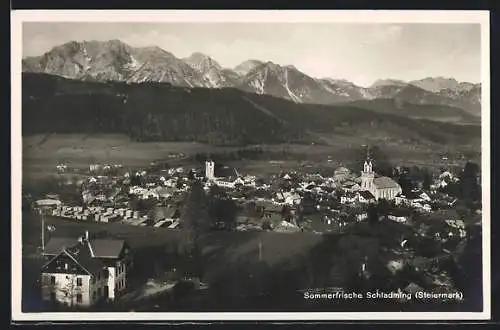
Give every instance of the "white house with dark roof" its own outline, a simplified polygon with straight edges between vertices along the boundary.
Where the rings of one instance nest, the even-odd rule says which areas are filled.
[[[47,258],[52,258],[58,255],[67,248],[71,248],[84,242],[90,253],[90,258],[101,264],[106,270],[106,284],[104,290],[106,299],[112,300],[126,288],[127,284],[127,269],[131,266],[130,257],[130,249],[124,240],[108,239],[89,239],[87,231],[85,236],[77,240],[70,238],[65,238],[53,237],[46,245],[43,253]]]
[[[369,191],[366,190],[358,192],[358,199],[360,203],[371,203],[375,201],[375,196]]]
[[[108,293],[108,287],[107,283],[108,273],[104,264],[100,261],[92,256],[92,250],[87,241],[82,241],[75,243],[70,247],[61,247],[61,250],[46,263],[41,269],[41,277],[42,299],[44,301],[53,303],[58,302],[73,307],[88,307],[107,297]]]

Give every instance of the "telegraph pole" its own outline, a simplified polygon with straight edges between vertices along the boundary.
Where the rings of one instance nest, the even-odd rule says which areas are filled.
[[[42,254],[43,254],[45,246],[45,236],[44,231],[45,233],[44,215],[43,209],[41,209],[41,222],[42,226],[41,231],[42,229],[41,233],[42,249]]]

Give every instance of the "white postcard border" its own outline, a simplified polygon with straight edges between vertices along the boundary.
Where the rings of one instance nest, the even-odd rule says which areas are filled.
[[[406,11],[388,10],[345,11],[311,10],[306,11],[294,10],[281,11],[275,10],[243,10],[207,11],[119,10],[100,11],[94,10],[25,10],[11,12],[11,70],[12,102],[11,115],[12,221],[12,253],[12,321],[170,321],[268,320],[272,321],[295,320],[464,320],[488,320],[491,314],[490,251],[490,85],[489,11]],[[214,312],[193,313],[189,312],[151,313],[147,312],[123,313],[22,313],[21,308],[22,245],[21,240],[22,225],[21,213],[22,151],[21,122],[21,90],[22,22],[65,22],[242,22],[276,22],[371,23],[476,23],[481,25],[482,129],[482,185],[483,211],[482,215],[483,273],[483,312],[473,313],[461,313],[421,312],[415,313],[399,312],[393,313],[355,312],[246,312],[236,313]]]

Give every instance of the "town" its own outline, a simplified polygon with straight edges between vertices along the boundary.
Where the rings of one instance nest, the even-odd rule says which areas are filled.
[[[382,263],[384,276],[400,277],[405,273],[404,280],[383,282],[397,282],[397,289],[405,292],[423,290],[438,292],[464,290],[462,280],[447,265],[461,256],[468,243],[481,238],[480,174],[473,163],[468,163],[459,174],[444,170],[438,173],[415,177],[415,170],[398,167],[393,169],[393,178],[376,173],[377,164],[368,151],[361,168],[336,167],[329,176],[297,170],[283,171],[268,176],[240,173],[237,169],[206,159],[203,166],[162,168],[158,166],[128,171],[121,165],[92,164],[74,185],[80,198],[68,200],[64,196],[49,191],[43,196],[23,196],[26,203],[42,224],[40,253],[45,261],[40,270],[40,280],[33,284],[41,292],[40,299],[46,305],[70,308],[91,308],[96,305],[120,306],[121,302],[131,300],[134,280],[134,245],[112,234],[116,227],[150,227],[153,231],[162,230],[190,233],[190,250],[179,259],[192,259],[197,240],[206,232],[274,232],[278,235],[291,235],[300,241],[300,235],[336,236],[357,235],[362,239],[367,231],[381,240],[382,260],[370,260],[372,251],[362,250],[361,255],[350,261],[350,276],[358,276],[365,286],[376,278],[377,264]],[[193,267],[181,262],[170,267],[181,274],[154,294],[161,296],[183,281],[193,282],[193,290],[206,290],[209,285]],[[61,177],[72,170],[60,163],[55,170]],[[63,228],[75,222],[79,227],[72,227],[73,234],[65,236]],[[100,231],[89,230],[87,225],[99,223]],[[349,290],[349,285],[335,285],[336,290]]]

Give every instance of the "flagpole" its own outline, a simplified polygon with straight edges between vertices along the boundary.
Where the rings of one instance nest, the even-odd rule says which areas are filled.
[[[42,246],[42,253],[44,253],[45,243],[44,230],[45,232],[44,218],[44,214],[42,209],[41,220],[42,218],[42,230],[41,234]]]

